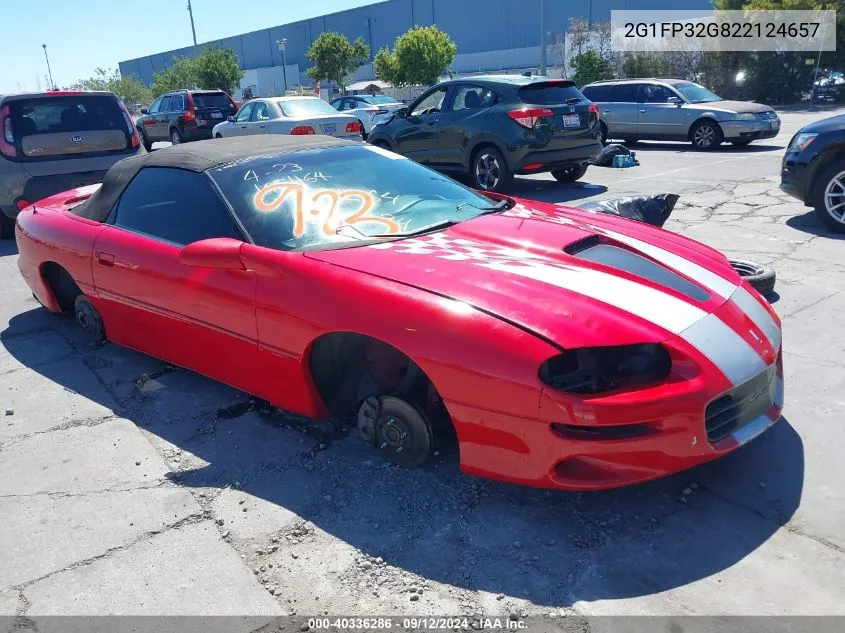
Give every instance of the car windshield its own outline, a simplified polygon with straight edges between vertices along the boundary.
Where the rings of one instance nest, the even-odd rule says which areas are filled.
[[[374,96],[370,96],[362,97],[362,100],[372,105],[387,104],[391,104],[396,103],[396,100],[386,96],[380,95],[376,95]]]
[[[309,98],[305,99],[296,99],[280,101],[278,103],[285,117],[303,117],[317,115],[337,115],[338,111],[328,103],[318,98]]]
[[[701,103],[719,101],[723,100],[718,95],[700,85],[690,82],[675,83],[673,86],[689,103]]]
[[[502,208],[495,202],[444,176],[403,157],[370,145],[355,145],[263,155],[223,165],[208,171],[254,241],[261,246],[282,250],[338,247],[357,242],[394,238],[436,230]]]

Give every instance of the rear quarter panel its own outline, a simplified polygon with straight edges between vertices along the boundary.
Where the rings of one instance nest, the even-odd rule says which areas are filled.
[[[58,305],[43,277],[45,264],[53,262],[64,268],[86,295],[95,296],[92,274],[91,259],[94,240],[103,228],[102,224],[73,215],[63,210],[30,206],[20,213],[17,222],[16,236],[19,253],[19,267],[23,276],[43,305],[53,311],[58,311]]]

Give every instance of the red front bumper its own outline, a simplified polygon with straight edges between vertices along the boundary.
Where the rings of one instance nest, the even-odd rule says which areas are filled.
[[[709,404],[734,389],[724,385],[714,393],[714,381],[701,375],[666,386],[660,399],[644,393],[638,403],[638,393],[622,394],[617,398],[573,399],[546,388],[541,394],[538,419],[525,419],[453,402],[447,403],[459,437],[461,469],[465,473],[525,485],[566,490],[593,490],[620,487],[640,483],[681,471],[726,455],[765,431],[780,418],[784,394],[782,357],[779,353],[770,385],[771,407],[712,442],[705,424],[705,412]],[[631,436],[580,438],[569,430],[578,426],[585,428],[620,428],[631,432]],[[572,426],[561,427],[563,420]]]

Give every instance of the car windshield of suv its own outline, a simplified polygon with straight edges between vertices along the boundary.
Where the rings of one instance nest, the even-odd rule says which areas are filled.
[[[402,237],[433,231],[504,207],[445,176],[402,157],[370,145],[354,145],[264,155],[223,165],[208,171],[255,243],[267,247],[282,250],[347,246],[359,242]]]
[[[691,82],[675,83],[673,86],[689,103],[702,103],[719,101],[723,100],[718,95],[700,85]]]
[[[362,100],[367,103],[372,105],[387,104],[391,104],[396,103],[396,100],[386,96],[381,95],[372,96],[362,97]]]
[[[318,98],[308,98],[304,99],[285,100],[277,102],[285,117],[304,117],[318,115],[338,115],[338,111],[328,103]]]

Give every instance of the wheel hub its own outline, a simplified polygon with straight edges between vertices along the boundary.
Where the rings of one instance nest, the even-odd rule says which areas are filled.
[[[380,449],[385,450],[391,450],[397,453],[401,453],[408,448],[410,443],[406,441],[409,437],[409,430],[405,422],[400,417],[391,415],[380,418],[377,424],[377,442]]]

